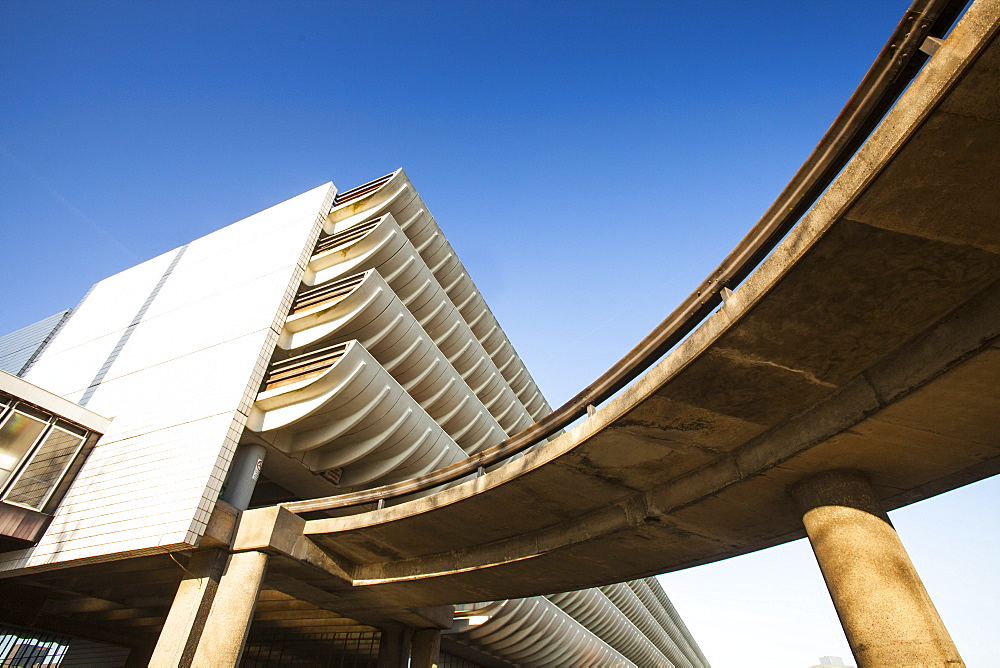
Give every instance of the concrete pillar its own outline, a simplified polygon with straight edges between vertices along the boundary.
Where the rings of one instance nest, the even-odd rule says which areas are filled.
[[[911,665],[932,666],[964,666],[962,659],[916,572],[899,538],[866,478],[858,471],[830,471],[802,481],[790,490],[803,515],[803,523],[859,668]]]
[[[401,625],[392,625],[381,628],[377,668],[406,668],[408,664],[411,629]]]
[[[421,629],[414,632],[411,642],[410,655],[410,668],[437,668],[439,660],[441,633],[440,629]]]
[[[189,667],[202,634],[203,627],[215,598],[219,582],[229,556],[224,550],[208,550],[193,554],[186,568],[186,575],[180,584],[148,665],[153,668]]]
[[[232,554],[220,581],[216,595],[205,623],[192,665],[199,667],[225,668],[236,666],[241,656],[267,564],[267,555],[257,550]]]
[[[246,443],[238,446],[228,473],[222,494],[220,498],[240,510],[246,510],[259,477],[266,453],[264,446],[256,443]]]

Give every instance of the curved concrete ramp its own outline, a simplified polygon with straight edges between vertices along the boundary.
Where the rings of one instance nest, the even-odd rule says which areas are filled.
[[[484,476],[429,497],[354,516],[306,521],[300,530],[342,569],[342,599],[375,594],[409,607],[529,596],[617,582],[718,560],[804,536],[801,517],[786,489],[813,473],[843,468],[863,470],[886,508],[891,509],[992,474],[1000,467],[1000,223],[1000,99],[996,84],[1000,58],[997,3],[980,3],[960,24],[826,194],[751,277],[687,339],[627,389],[569,432]],[[238,537],[235,549],[259,549],[261,544]]]

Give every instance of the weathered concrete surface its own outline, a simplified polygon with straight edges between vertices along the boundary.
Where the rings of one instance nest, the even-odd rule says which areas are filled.
[[[412,635],[412,630],[400,625],[390,625],[381,629],[381,633],[377,661],[377,668],[406,668],[408,663],[410,642]]]
[[[897,534],[866,479],[857,471],[831,471],[803,480],[791,490],[803,516],[803,522],[853,653],[861,668],[884,666],[964,666],[960,655],[926,591]]]
[[[410,655],[410,667],[415,668],[436,668],[439,659],[441,635],[441,631],[436,629],[424,629],[415,631],[411,640]]]
[[[220,580],[229,557],[226,551],[215,549],[194,554],[186,567],[185,577],[180,583],[149,662],[150,668],[174,668],[178,666],[190,666],[201,638],[205,623],[214,602]]]
[[[310,582],[355,612],[372,601],[408,607],[519,597],[600,585],[714,561],[804,536],[800,515],[786,489],[819,472],[847,467],[865,472],[881,506],[889,510],[1000,471],[1000,400],[995,390],[1000,374],[1000,191],[993,182],[1000,171],[1000,125],[997,121],[1000,2],[977,2],[876,131],[813,209],[719,311],[633,385],[570,432],[481,478],[420,500],[356,516],[303,522],[302,536],[340,568],[342,579]],[[288,578],[309,577],[304,566],[287,563]],[[235,549],[258,549],[237,537]]]
[[[205,622],[191,665],[196,667],[223,666],[236,666],[241,655],[257,601],[267,564],[268,555],[257,551],[249,551],[231,555],[219,584],[213,604]]]

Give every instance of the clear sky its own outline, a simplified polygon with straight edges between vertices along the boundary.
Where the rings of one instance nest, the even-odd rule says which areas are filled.
[[[702,280],[757,220],[829,126],[908,6],[905,0],[821,2],[337,2],[134,2],[2,0],[0,15],[0,332],[11,331],[77,303],[91,283],[327,181],[346,189],[403,166],[451,240],[552,404],[564,402],[615,362]],[[803,541],[665,577],[665,585],[715,667],[805,668],[824,655],[851,656],[807,545]],[[969,665],[1000,665],[995,635],[1000,619],[997,564],[1000,484],[993,479],[893,513],[898,528]]]

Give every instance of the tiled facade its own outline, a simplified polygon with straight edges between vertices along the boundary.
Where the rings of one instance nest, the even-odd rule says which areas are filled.
[[[332,184],[324,185],[97,283],[68,318],[50,319],[9,336],[13,361],[27,381],[112,420],[66,493],[42,538],[33,547],[0,553],[0,573],[19,576],[168,553],[183,554],[199,547],[207,526],[243,455],[254,447],[267,452],[251,505],[271,505],[275,498],[311,498],[420,475],[495,444],[548,413],[549,406],[403,170],[339,196]],[[561,665],[599,656],[601,665],[704,666],[704,658],[654,580],[628,584],[647,598],[640,602],[624,584],[613,590],[627,605],[598,590],[465,607],[456,618],[451,641],[507,664],[535,665],[531,657],[560,656]],[[261,392],[265,377],[279,365],[343,345],[346,352],[325,368]],[[364,288],[291,314],[297,297],[312,290],[324,295],[340,281]],[[527,620],[538,626],[519,653],[509,654],[505,638]],[[490,617],[487,623],[469,627],[469,615]],[[363,455],[341,456],[352,447]]]
[[[93,412],[112,418],[111,426],[80,472],[42,540],[34,548],[0,555],[0,569],[42,566],[71,561],[106,558],[119,553],[146,553],[196,545],[213,509],[275,341],[287,305],[299,282],[308,252],[332,202],[334,187],[329,183],[97,283],[25,376],[26,380],[79,403],[97,377],[101,379],[85,404]]]

